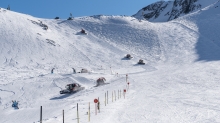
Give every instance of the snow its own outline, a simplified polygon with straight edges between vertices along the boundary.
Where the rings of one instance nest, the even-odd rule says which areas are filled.
[[[183,11],[185,11],[187,6],[191,8],[192,10],[188,13],[196,12],[194,11],[200,10],[206,8],[210,5],[217,2],[219,0],[196,0],[192,1],[186,0],[174,0],[172,1],[159,1],[151,4],[145,7],[140,10],[134,15],[132,15],[136,18],[140,19],[146,19],[151,22],[166,22],[185,15],[187,14]],[[186,3],[191,4],[186,6]],[[144,13],[145,17],[145,18],[143,16]],[[184,4],[185,2],[185,6]]]
[[[163,123],[207,122],[215,123],[220,122],[220,99],[218,96],[220,92],[219,80],[220,80],[219,65],[220,55],[219,28],[220,16],[219,12],[220,6],[220,2],[216,2],[208,7],[172,21],[163,23],[153,23],[143,20],[138,20],[132,17],[124,16],[109,16],[99,15],[95,16],[74,18],[73,20],[54,20],[38,18],[2,9],[0,11],[0,47],[1,51],[0,58],[0,123],[39,123],[40,117],[40,106],[43,106],[43,123],[49,123],[62,122],[62,113],[63,109],[65,113],[65,123],[77,122],[77,102],[79,106],[79,120],[81,123],[88,122],[88,105],[90,102],[91,114],[90,123],[129,123],[133,122],[138,123],[154,122]],[[64,89],[66,84],[74,83],[76,82],[80,84],[86,89],[73,94],[59,94],[60,90]],[[108,84],[98,87],[94,87],[96,80],[101,77],[105,77]],[[100,113],[95,116],[95,106],[93,100],[99,98],[101,105]],[[88,69],[90,73],[79,73],[73,74],[72,68],[75,68],[77,72],[84,68]],[[19,101],[19,109],[15,109],[11,106],[13,100]],[[123,95],[118,97],[118,91],[123,92],[124,89],[128,89],[124,99]],[[122,59],[129,53],[134,58],[129,60]],[[146,65],[137,65],[138,59],[143,59]],[[83,35],[79,33],[82,27],[89,35]],[[108,103],[105,107],[105,94],[108,90]],[[126,82],[126,73],[128,75],[129,89]],[[48,26],[48,31],[41,25],[44,24]],[[116,99],[114,95],[112,103],[112,94],[116,93]],[[51,72],[52,68],[55,68],[52,75]]]

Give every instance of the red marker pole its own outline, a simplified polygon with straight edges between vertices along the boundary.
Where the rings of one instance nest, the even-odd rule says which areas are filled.
[[[97,107],[98,99],[94,99],[95,107],[95,115],[97,115]]]
[[[125,90],[124,88],[124,92],[123,96],[124,94],[124,100],[125,98],[126,88]]]
[[[130,85],[129,81],[128,84],[127,82],[128,86],[127,91],[129,88],[129,83]]]

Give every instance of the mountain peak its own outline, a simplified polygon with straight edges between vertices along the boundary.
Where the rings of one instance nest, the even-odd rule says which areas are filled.
[[[159,1],[149,5],[143,8],[136,13],[136,14],[132,16],[139,19],[145,19],[149,21],[156,22],[164,22],[172,20],[185,15],[201,9],[206,7],[212,4],[218,0],[208,0],[210,1],[204,0],[175,0],[173,1]]]

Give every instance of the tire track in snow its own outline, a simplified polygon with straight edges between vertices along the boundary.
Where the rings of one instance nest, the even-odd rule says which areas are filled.
[[[6,92],[13,93],[14,96],[15,94],[15,92],[13,91],[11,91],[0,89],[0,91],[5,91]]]
[[[62,88],[56,84],[56,81],[60,79],[53,79],[53,80],[52,84],[57,87],[61,89],[62,91]]]

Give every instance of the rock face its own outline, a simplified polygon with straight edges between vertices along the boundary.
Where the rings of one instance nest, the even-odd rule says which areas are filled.
[[[175,19],[179,17],[203,8],[219,0],[175,0],[173,1],[160,1],[149,5],[143,8],[136,13],[136,14],[132,16],[135,17],[139,19],[143,19],[143,18],[153,22],[164,22],[169,21]]]
[[[201,9],[201,5],[202,4],[198,3],[198,0],[175,0],[173,4],[173,7],[171,12],[166,14],[170,15],[169,19],[168,20],[168,21],[179,17],[179,16],[187,14],[196,10]]]

